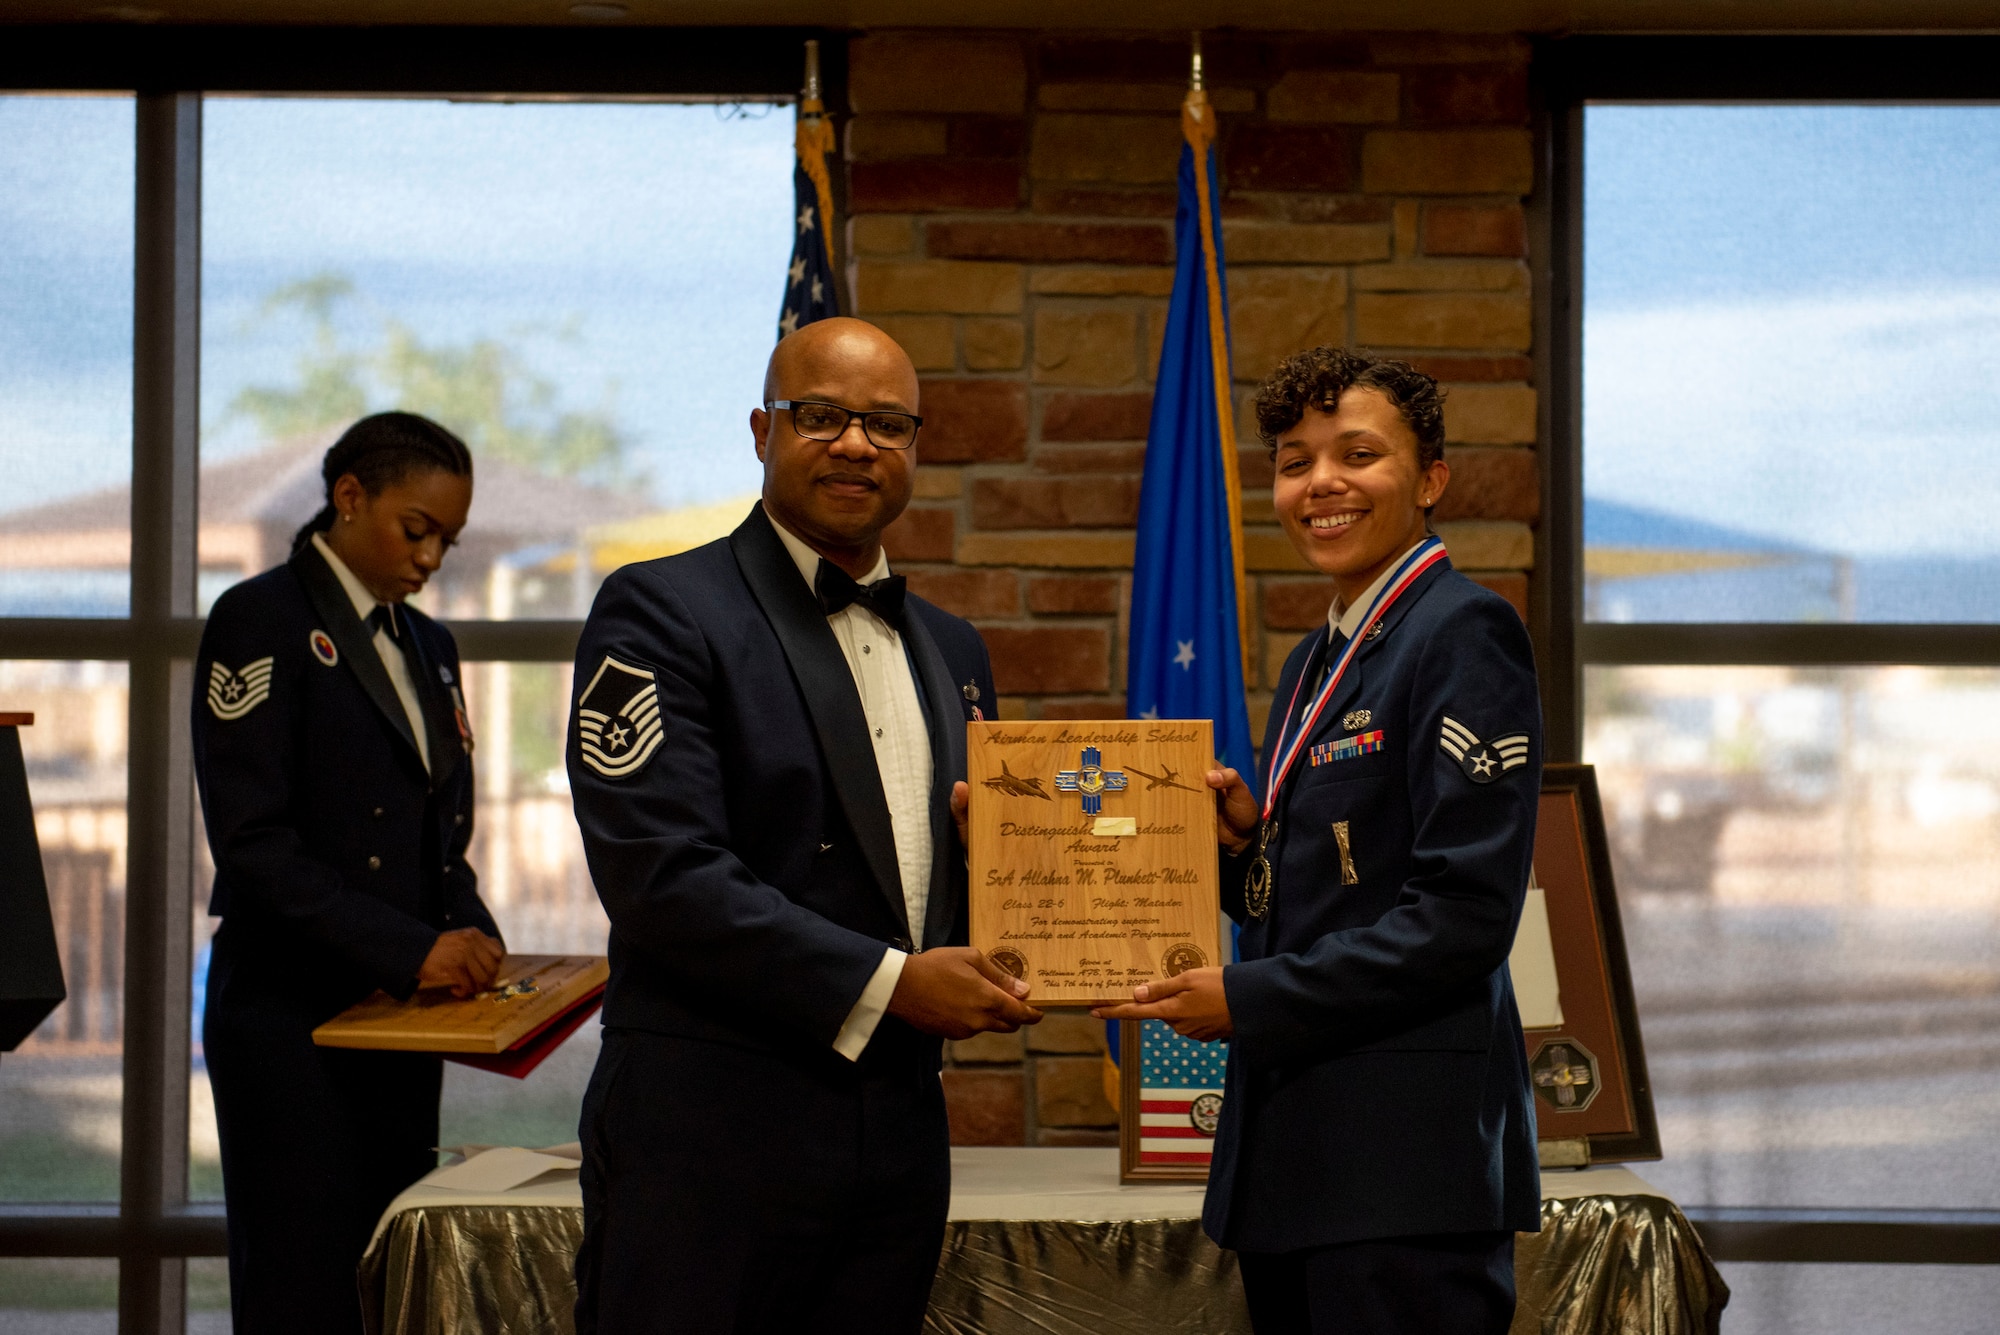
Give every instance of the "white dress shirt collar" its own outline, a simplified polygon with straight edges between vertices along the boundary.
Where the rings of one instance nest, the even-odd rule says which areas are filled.
[[[310,540],[325,559],[353,604],[357,617],[365,622],[380,602],[334,551],[321,533],[315,532]]]
[[[767,509],[766,514],[771,520],[772,526],[810,588],[816,589],[818,570],[822,557],[771,515]],[[885,550],[878,549],[878,559],[869,573],[856,581],[864,586],[887,577],[891,574]]]
[[[902,638],[893,627],[856,603],[826,618],[852,678],[874,749],[874,756],[889,810],[911,942],[921,943],[928,911],[930,877],[935,854],[930,827],[930,798],[933,775],[928,726]],[[887,1010],[907,957],[905,951],[891,946],[885,953],[835,1038],[834,1049],[849,1060],[858,1060]],[[773,517],[772,526],[809,588],[815,590],[821,557]],[[891,575],[885,551],[860,583],[869,584]]]
[[[1397,555],[1352,605],[1344,605],[1337,592],[1328,611],[1329,628],[1351,639],[1362,629],[1361,621],[1376,597],[1389,581],[1406,555],[1424,540],[1420,538]]]
[[[368,618],[380,603],[318,532],[310,540],[326,561],[346,593],[372,642],[403,708],[421,759],[427,771],[431,768],[426,720],[411,677],[408,664],[399,645],[381,629],[368,625]]]

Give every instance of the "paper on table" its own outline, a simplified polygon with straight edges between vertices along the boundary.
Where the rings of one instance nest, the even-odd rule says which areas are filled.
[[[434,1171],[424,1179],[425,1185],[469,1192],[494,1192],[510,1190],[551,1171],[576,1172],[580,1166],[578,1160],[518,1147],[501,1147],[484,1150],[471,1156],[462,1163]]]
[[[474,1156],[496,1148],[508,1148],[491,1144],[469,1143],[457,1146],[438,1147],[438,1152],[456,1157],[461,1162]],[[579,1163],[582,1157],[580,1142],[573,1141],[555,1145],[539,1147],[535,1152],[567,1159]]]
[[[1523,912],[1509,959],[1509,966],[1523,1029],[1554,1028],[1564,1024],[1546,902],[1546,892],[1534,883],[1532,869]]]

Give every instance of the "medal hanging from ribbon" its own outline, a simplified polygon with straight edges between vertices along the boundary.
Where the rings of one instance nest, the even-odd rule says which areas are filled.
[[[1431,534],[1410,551],[1377,594],[1359,625],[1368,629],[1349,638],[1304,712],[1297,708],[1304,682],[1303,672],[1288,703],[1275,751],[1260,822],[1257,857],[1251,868],[1246,887],[1246,910],[1252,919],[1261,919],[1268,913],[1276,876],[1268,852],[1277,831],[1276,811],[1286,778],[1304,748],[1319,716],[1333,696],[1363,641],[1377,636],[1380,620],[1408,587],[1429,568],[1447,557],[1442,540]]]

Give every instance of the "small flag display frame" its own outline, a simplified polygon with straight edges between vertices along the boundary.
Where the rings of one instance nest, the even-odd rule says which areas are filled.
[[[1227,1045],[1181,1038],[1164,1021],[1121,1021],[1120,1046],[1120,1181],[1205,1181],[1208,1176],[1216,1128],[1222,1105]]]

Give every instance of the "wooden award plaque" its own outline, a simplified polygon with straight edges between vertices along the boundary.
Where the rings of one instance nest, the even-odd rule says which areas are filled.
[[[506,956],[493,989],[462,1000],[441,989],[424,990],[402,1003],[380,991],[313,1030],[314,1044],[328,1047],[452,1054],[501,1054],[601,993],[608,978],[608,963],[603,956]]]
[[[1079,1007],[1129,1000],[1136,984],[1222,962],[1214,796],[1201,779],[1214,762],[1210,721],[969,722],[968,726],[971,942],[1003,969],[1031,983],[1030,1002],[1043,1007]]]

